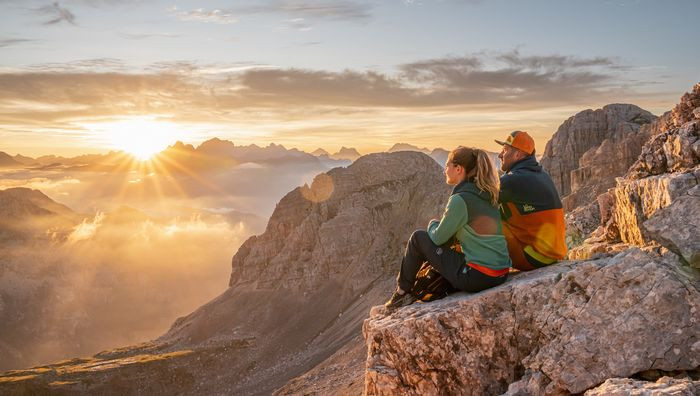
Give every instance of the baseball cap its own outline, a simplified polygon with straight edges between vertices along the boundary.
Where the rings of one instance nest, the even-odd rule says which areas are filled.
[[[510,133],[505,142],[497,140],[494,141],[501,145],[509,145],[522,151],[529,155],[533,154],[535,147],[534,141],[528,133],[524,131],[514,131]]]

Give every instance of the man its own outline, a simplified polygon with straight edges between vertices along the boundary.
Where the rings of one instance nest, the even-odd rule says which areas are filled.
[[[566,256],[567,250],[565,239],[565,225],[562,204],[556,189],[550,177],[538,163],[535,157],[535,142],[528,133],[523,131],[514,131],[508,137],[505,142],[494,140],[503,147],[499,157],[501,161],[501,168],[505,173],[500,179],[500,193],[499,198],[503,231],[514,268],[524,271],[531,270],[552,264]]]

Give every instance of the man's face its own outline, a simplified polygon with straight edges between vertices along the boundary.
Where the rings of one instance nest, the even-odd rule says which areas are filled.
[[[508,172],[513,164],[524,157],[524,153],[517,149],[509,145],[505,144],[502,146],[502,150],[498,156],[501,162],[501,171]]]

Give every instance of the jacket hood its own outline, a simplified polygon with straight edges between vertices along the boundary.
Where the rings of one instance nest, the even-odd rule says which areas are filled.
[[[542,166],[539,164],[534,155],[530,155],[513,164],[508,172],[513,172],[513,171],[522,169],[534,171],[539,172],[543,170]]]
[[[466,192],[471,193],[478,196],[478,197],[487,201],[491,201],[491,196],[488,192],[480,190],[476,185],[473,178],[470,178],[463,181],[457,185],[453,188],[452,195]]]

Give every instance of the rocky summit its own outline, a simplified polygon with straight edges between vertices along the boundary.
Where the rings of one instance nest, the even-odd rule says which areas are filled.
[[[491,394],[555,394],[580,393],[614,377],[629,377],[646,370],[692,370],[700,365],[700,303],[699,276],[689,277],[679,271],[673,257],[657,256],[634,248],[614,257],[585,262],[569,262],[517,276],[502,286],[477,294],[458,294],[434,303],[413,305],[388,315],[382,307],[376,307],[363,327],[368,344],[366,394],[408,394],[423,395],[456,394],[478,395]]]

